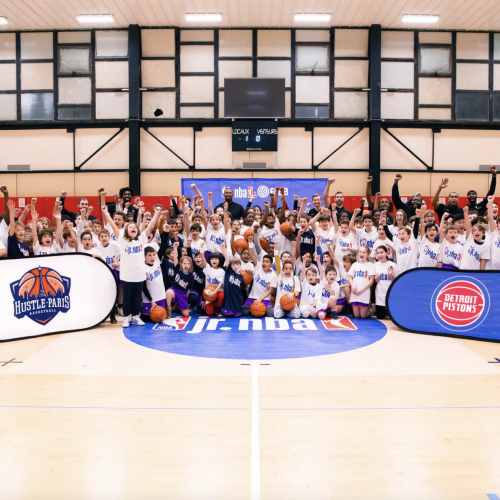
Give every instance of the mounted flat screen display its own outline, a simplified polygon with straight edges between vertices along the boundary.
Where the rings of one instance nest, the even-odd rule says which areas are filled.
[[[226,78],[224,82],[224,118],[280,118],[285,117],[285,79],[277,78],[248,78],[234,79]]]
[[[232,151],[277,151],[278,143],[278,129],[277,122],[273,120],[234,120],[232,126]]]

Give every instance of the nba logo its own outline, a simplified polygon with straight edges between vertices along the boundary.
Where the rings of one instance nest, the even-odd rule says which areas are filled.
[[[153,326],[152,330],[184,330],[188,324],[191,318],[187,317],[180,316],[166,320],[162,323],[157,323]]]
[[[348,317],[339,317],[337,320],[331,319],[320,320],[325,327],[325,328],[329,330],[357,330],[357,328]]]
[[[70,290],[71,282],[70,278],[62,276],[56,271],[52,269],[44,267],[38,267],[25,273],[19,281],[11,283],[11,292],[13,296],[14,316],[20,319],[26,316],[38,324],[45,325],[49,323],[59,312],[66,313],[70,308],[70,298],[69,294]]]

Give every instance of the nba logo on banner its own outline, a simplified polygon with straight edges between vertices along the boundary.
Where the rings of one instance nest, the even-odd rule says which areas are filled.
[[[189,317],[184,317],[180,316],[182,317],[177,317],[169,319],[162,323],[157,323],[153,326],[152,330],[184,330],[189,322],[191,318]]]
[[[19,281],[14,282],[10,285],[12,294],[14,299],[14,314],[16,318],[20,319],[26,316],[38,324],[45,325],[49,323],[59,312],[66,313],[70,308],[70,298],[69,294],[71,282],[70,278],[62,276],[54,270],[46,267],[38,267],[25,273]]]
[[[431,307],[434,318],[443,328],[457,332],[462,332],[472,330],[476,328],[485,320],[489,310],[490,304],[490,297],[487,289],[480,281],[468,276],[451,278],[442,283],[435,291],[431,300]]]

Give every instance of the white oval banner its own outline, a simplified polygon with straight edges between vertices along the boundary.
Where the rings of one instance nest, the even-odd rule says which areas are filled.
[[[0,341],[12,340],[49,334],[83,330],[94,327],[106,319],[110,313],[117,298],[117,285],[111,269],[100,260],[85,254],[75,253],[38,257],[23,258],[12,260],[0,259]]]

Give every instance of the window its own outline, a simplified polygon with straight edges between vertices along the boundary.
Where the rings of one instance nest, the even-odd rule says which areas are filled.
[[[311,46],[297,45],[296,50],[296,71],[313,73],[320,72],[329,72],[329,46],[323,45]]]
[[[99,58],[128,57],[128,31],[123,30],[113,30],[109,31],[95,31],[96,51],[96,57]]]
[[[21,94],[21,112],[22,120],[54,120],[54,112],[53,103],[54,93],[27,93],[25,94]]]
[[[487,121],[489,116],[489,93],[457,93],[456,100],[456,116],[457,120],[470,120]]]
[[[445,47],[440,48],[428,47],[419,47],[419,74],[440,75],[447,75],[451,74],[451,48]]]
[[[90,74],[90,48],[87,47],[83,48],[74,48],[58,47],[58,74],[61,75]]]

